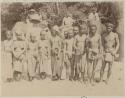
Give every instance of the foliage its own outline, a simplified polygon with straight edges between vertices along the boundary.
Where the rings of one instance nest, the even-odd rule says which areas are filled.
[[[122,15],[121,12],[122,14],[121,8],[118,6],[122,4],[120,2],[120,4],[116,2],[83,2],[64,2],[60,3],[54,2],[50,2],[38,3],[40,2],[34,3],[23,3],[19,2],[21,3],[2,3],[1,6],[1,20],[2,36],[6,29],[10,29],[10,31],[16,22],[26,18],[28,11],[28,10],[32,8],[40,12],[41,13],[46,12],[48,16],[52,17],[56,17],[53,19],[58,20],[57,22],[61,23],[62,18],[64,17],[67,11],[71,13],[72,13],[73,17],[75,18],[82,19],[86,18],[86,17],[91,10],[92,5],[93,6],[97,6],[99,14],[102,20],[102,22],[109,21],[115,22],[113,23],[117,25],[118,25],[118,22]],[[56,15],[57,17],[54,16]]]

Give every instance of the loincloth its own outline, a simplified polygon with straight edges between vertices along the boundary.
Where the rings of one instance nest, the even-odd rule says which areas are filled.
[[[93,51],[89,51],[88,55],[88,59],[91,60],[99,59],[98,58],[98,53]]]
[[[111,54],[113,53],[107,52],[104,54],[104,60],[108,62],[113,62],[114,60],[114,56]]]

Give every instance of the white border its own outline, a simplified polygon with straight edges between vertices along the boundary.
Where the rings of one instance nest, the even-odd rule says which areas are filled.
[[[0,3],[5,2],[86,2],[93,1],[104,2],[102,1],[107,2],[112,2],[119,1],[117,2],[123,1],[124,4],[125,2],[124,3],[125,0],[0,0]],[[106,98],[104,97],[109,98],[125,98],[125,94],[124,96],[43,96],[39,97],[41,96],[36,96],[35,98]],[[0,96],[1,94],[1,78],[0,80]],[[124,86],[124,95],[125,93],[125,84]],[[124,50],[125,48],[125,40],[124,41]],[[0,13],[1,11],[1,3],[0,5]],[[124,73],[124,81],[125,79],[125,71]],[[124,26],[124,32],[125,30],[125,25]],[[0,49],[0,55],[1,53],[1,48]],[[22,98],[27,98],[25,97],[19,97]],[[124,11],[124,16],[125,14],[125,9]],[[125,65],[124,67],[124,72],[125,70]],[[125,24],[125,19],[124,18],[124,22]],[[125,39],[125,34],[124,33],[124,37]],[[10,97],[8,98],[13,98],[14,97]],[[1,38],[1,34],[0,34],[0,38]],[[2,26],[1,25],[0,23],[0,27]],[[0,30],[1,33],[1,27]],[[0,21],[1,24],[1,22],[1,19]],[[125,51],[124,54],[125,56]],[[125,62],[125,57],[124,60]],[[1,65],[0,68],[1,70]],[[1,14],[0,17],[1,18]],[[0,46],[1,47],[1,43]],[[1,58],[1,54],[0,57]],[[1,63],[1,59],[0,60]],[[0,98],[2,98],[1,96]],[[7,98],[9,97],[5,97]],[[33,98],[35,97],[31,97]]]

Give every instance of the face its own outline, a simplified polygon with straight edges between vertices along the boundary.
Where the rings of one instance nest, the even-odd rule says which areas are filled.
[[[10,31],[7,31],[6,34],[7,39],[11,39],[12,36]]]
[[[79,33],[79,29],[76,25],[73,29],[74,34],[78,34]]]
[[[47,15],[43,15],[42,18],[44,20],[48,19],[47,18]]]
[[[66,39],[67,37],[68,32],[66,32],[65,30],[64,35]]]
[[[80,29],[80,33],[85,34],[87,33],[87,26],[86,25],[82,25]]]
[[[73,37],[74,33],[73,34],[73,30],[72,28],[69,32],[69,36]]]
[[[41,39],[45,39],[45,33],[41,32],[40,35]]]
[[[58,32],[53,28],[55,27],[52,27],[51,30],[53,36],[56,36]]]
[[[66,12],[65,17],[68,17],[68,14]]]
[[[114,29],[111,27],[107,27],[107,32],[111,33],[110,32]]]
[[[52,30],[52,35],[55,36],[57,35],[57,32],[54,30]]]
[[[19,32],[15,34],[17,35],[16,36],[18,40],[22,40],[22,34],[23,33]]]
[[[93,34],[95,34],[97,29],[96,26],[91,26],[90,28],[90,32]]]
[[[93,13],[96,13],[97,12],[97,8],[93,8]]]
[[[73,37],[73,33],[71,32],[70,31],[68,35],[70,39],[71,38]]]
[[[30,37],[32,42],[35,42],[36,40],[36,36],[32,35]]]

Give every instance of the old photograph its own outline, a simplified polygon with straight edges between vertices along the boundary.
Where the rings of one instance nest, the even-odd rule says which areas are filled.
[[[125,81],[124,80],[124,19],[123,14],[124,0],[101,1],[77,1],[69,2],[68,0],[63,2],[59,1],[49,2],[1,2],[1,65],[1,69],[0,73],[1,81],[1,92],[2,96],[79,96],[83,95],[92,96],[121,96],[125,95],[124,86]]]

